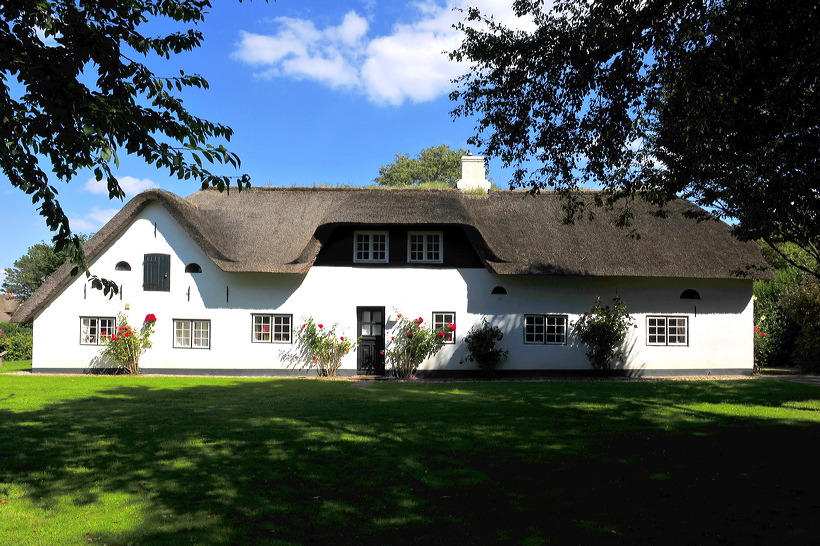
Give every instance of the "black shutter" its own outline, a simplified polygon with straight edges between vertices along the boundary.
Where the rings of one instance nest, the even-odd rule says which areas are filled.
[[[144,257],[144,276],[143,289],[146,291],[170,291],[170,255],[164,254],[146,254]]]

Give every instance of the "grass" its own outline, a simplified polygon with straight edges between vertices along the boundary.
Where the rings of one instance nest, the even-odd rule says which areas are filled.
[[[0,368],[0,374],[24,371],[31,371],[31,360],[27,360],[23,361],[4,361],[2,366]]]
[[[235,379],[215,378],[3,375],[0,379],[0,542],[7,544],[233,544],[370,543],[653,544],[662,543],[731,544],[813,543],[820,532],[820,484],[816,446],[820,444],[820,388],[767,378],[735,381],[374,383],[304,379]]]

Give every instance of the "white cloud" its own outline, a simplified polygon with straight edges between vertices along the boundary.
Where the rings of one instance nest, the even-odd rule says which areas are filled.
[[[363,94],[373,103],[399,105],[407,101],[420,102],[432,100],[452,90],[452,80],[462,74],[468,67],[449,61],[447,52],[457,49],[462,39],[461,34],[452,27],[465,16],[453,8],[478,7],[482,12],[494,15],[495,19],[520,28],[531,28],[513,15],[509,0],[423,0],[409,4],[411,20],[394,24],[389,34],[372,37],[368,35],[370,28],[369,21],[354,11],[346,13],[339,25],[320,29],[310,20],[281,17],[273,20],[277,28],[273,35],[255,34],[243,31],[232,57],[255,68],[257,76],[263,78],[286,78],[314,81],[334,89],[351,89]]]
[[[120,210],[115,208],[107,209],[102,209],[98,207],[93,207],[91,211],[81,216],[74,216],[70,217],[70,224],[72,231],[85,233],[96,232],[116,214]]]
[[[129,176],[117,177],[117,179],[121,187],[125,192],[127,197],[132,197],[141,192],[153,188],[158,188],[160,185],[149,179],[140,179]],[[106,180],[98,181],[92,177],[84,183],[84,189],[91,193],[101,195],[108,195],[108,190]]]

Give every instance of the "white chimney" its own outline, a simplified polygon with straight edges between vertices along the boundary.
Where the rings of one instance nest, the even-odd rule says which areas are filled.
[[[483,156],[477,156],[467,155],[461,157],[462,177],[457,183],[457,188],[462,191],[475,190],[483,190],[488,192],[491,188],[491,184],[485,177],[485,162]]]

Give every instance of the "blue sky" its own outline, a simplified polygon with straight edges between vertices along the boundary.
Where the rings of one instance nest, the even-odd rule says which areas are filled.
[[[242,168],[235,173],[226,168],[218,172],[251,174],[253,186],[368,185],[378,174],[379,167],[393,161],[395,153],[415,154],[426,147],[442,144],[455,148],[468,148],[467,140],[473,133],[473,121],[464,119],[453,120],[449,113],[455,105],[448,98],[452,80],[468,68],[449,61],[442,52],[457,48],[461,36],[451,28],[462,16],[452,9],[472,5],[511,23],[510,0],[425,0],[414,2],[395,0],[347,0],[332,2],[281,0],[268,3],[218,0],[203,24],[204,46],[169,60],[147,61],[157,75],[174,75],[180,69],[203,75],[210,82],[210,90],[185,90],[181,96],[192,114],[230,126],[236,132],[228,147],[242,158]],[[5,230],[0,247],[0,270],[11,266],[32,245],[51,237],[35,206],[0,173],[0,217]],[[53,180],[74,231],[88,233],[96,231],[125,203],[111,200],[89,172],[80,174],[68,184]],[[154,186],[185,196],[197,191],[197,183],[174,180],[165,173],[126,155],[116,173],[129,197]],[[493,181],[504,188],[507,177],[498,160],[488,163]]]

